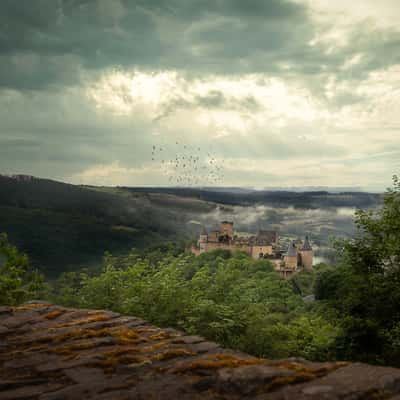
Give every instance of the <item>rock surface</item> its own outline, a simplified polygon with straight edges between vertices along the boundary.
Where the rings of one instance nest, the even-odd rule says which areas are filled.
[[[172,329],[160,329],[140,319],[123,316],[107,311],[69,309],[35,301],[19,307],[0,307],[0,399],[38,399],[42,400],[75,399],[207,399],[274,399],[278,400],[327,399],[400,399],[400,370],[357,363],[313,363],[301,359],[267,360],[224,349],[198,336],[190,336]]]

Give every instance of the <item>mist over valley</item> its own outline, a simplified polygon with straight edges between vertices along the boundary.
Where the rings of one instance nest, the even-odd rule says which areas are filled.
[[[290,240],[309,236],[315,248],[316,260],[333,261],[332,238],[349,238],[355,233],[354,213],[357,208],[377,208],[381,201],[381,195],[365,193],[293,192],[220,189],[216,191],[204,189],[127,188],[123,187],[102,187],[73,185],[37,178],[10,177],[2,176],[0,180],[0,227],[7,232],[12,242],[16,244],[31,257],[34,264],[51,276],[56,276],[64,271],[98,266],[105,251],[122,253],[134,248],[142,249],[168,241],[196,241],[202,228],[213,229],[223,220],[234,221],[236,230],[242,234],[252,234],[264,229],[273,229],[278,231],[281,238],[281,244],[284,251]]]

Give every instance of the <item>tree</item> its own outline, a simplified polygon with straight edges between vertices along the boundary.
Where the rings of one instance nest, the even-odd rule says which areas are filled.
[[[219,250],[202,254],[197,257],[178,250],[175,246],[167,246],[160,252],[158,248],[138,254],[133,252],[125,256],[106,255],[102,272],[98,274],[76,274],[63,276],[56,285],[59,296],[59,302],[93,308],[108,308],[122,313],[141,317],[160,326],[174,326],[192,334],[199,334],[224,346],[239,349],[259,356],[278,357],[306,355],[311,359],[325,359],[330,352],[332,341],[336,334],[334,327],[322,318],[309,312],[301,297],[295,293],[290,282],[279,277],[268,260],[255,260],[241,252],[234,253]]]
[[[400,182],[397,176],[393,176],[393,188],[388,189],[384,196],[383,207],[376,212],[360,210],[356,212],[356,224],[360,234],[355,240],[344,243],[344,250],[347,264],[354,270],[363,275],[385,274],[398,273],[400,268]]]
[[[9,243],[8,239],[6,234],[2,233],[0,236],[0,305],[17,305],[25,301],[32,299],[39,299],[44,295],[44,291],[46,287],[44,283],[43,277],[38,271],[31,268],[29,262],[28,257],[24,254],[19,253],[17,249]]]
[[[399,329],[400,323],[400,184],[398,178],[393,176],[393,187],[385,193],[382,207],[376,211],[356,211],[356,222],[359,234],[354,239],[338,243],[342,253],[342,262],[338,269],[324,271],[317,280],[316,289],[316,297],[325,301],[337,311],[338,321],[342,329],[337,338],[337,357],[344,359],[349,359],[377,363],[389,363],[400,367]]]

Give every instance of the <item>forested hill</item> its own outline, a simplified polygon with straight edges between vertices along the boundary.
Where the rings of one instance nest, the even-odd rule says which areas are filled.
[[[65,270],[91,266],[99,263],[105,251],[118,253],[128,251],[133,247],[142,248],[165,241],[193,237],[193,229],[198,228],[186,224],[194,212],[208,212],[212,207],[203,202],[173,199],[167,194],[162,202],[158,195],[149,195],[142,193],[134,194],[121,190],[101,188],[91,188],[62,183],[50,180],[21,176],[12,177],[0,176],[0,232],[6,232],[12,242],[29,255],[33,264],[39,266],[48,275],[57,275]]]
[[[137,187],[123,187],[133,193],[159,193],[168,194],[185,197],[190,197],[208,201],[231,205],[244,205],[262,204],[272,206],[304,208],[348,207],[367,208],[375,206],[382,201],[382,195],[377,193],[357,192],[351,192],[331,193],[327,191],[317,191],[299,192],[279,190],[280,191],[260,190],[241,190],[233,188],[220,189],[184,188]]]
[[[29,256],[33,264],[39,266],[47,275],[54,276],[66,270],[74,270],[100,264],[101,256],[107,251],[117,254],[129,251],[132,247],[143,248],[169,240],[191,239],[196,238],[200,230],[200,222],[209,226],[218,222],[218,218],[234,218],[237,226],[248,229],[251,233],[257,226],[242,225],[253,211],[245,206],[257,204],[275,207],[293,207],[298,209],[347,207],[358,208],[366,208],[376,206],[380,200],[380,195],[358,192],[333,194],[325,192],[307,192],[303,193],[241,190],[235,189],[155,188],[94,187],[74,185],[43,179],[20,175],[9,177],[0,175],[0,232],[6,232],[12,242]],[[271,211],[254,219],[256,225],[260,222],[266,228],[272,223],[284,222],[285,210],[278,221]],[[232,204],[242,206],[238,216],[236,207],[231,208],[226,216],[220,213],[219,204],[225,204],[224,213]],[[337,228],[339,232],[347,229],[341,220]],[[327,221],[321,221],[322,233]],[[302,224],[297,230],[304,232]]]

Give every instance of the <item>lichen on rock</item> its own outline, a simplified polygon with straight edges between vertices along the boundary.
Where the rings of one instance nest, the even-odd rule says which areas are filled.
[[[315,363],[300,359],[268,360],[225,349],[198,336],[191,336],[172,329],[160,329],[136,318],[122,316],[106,311],[69,309],[45,303],[31,302],[18,307],[0,307],[0,399],[35,399],[39,400],[74,399],[81,397],[88,399],[251,399],[301,400],[306,399],[395,399],[400,397],[400,370],[357,363]]]

